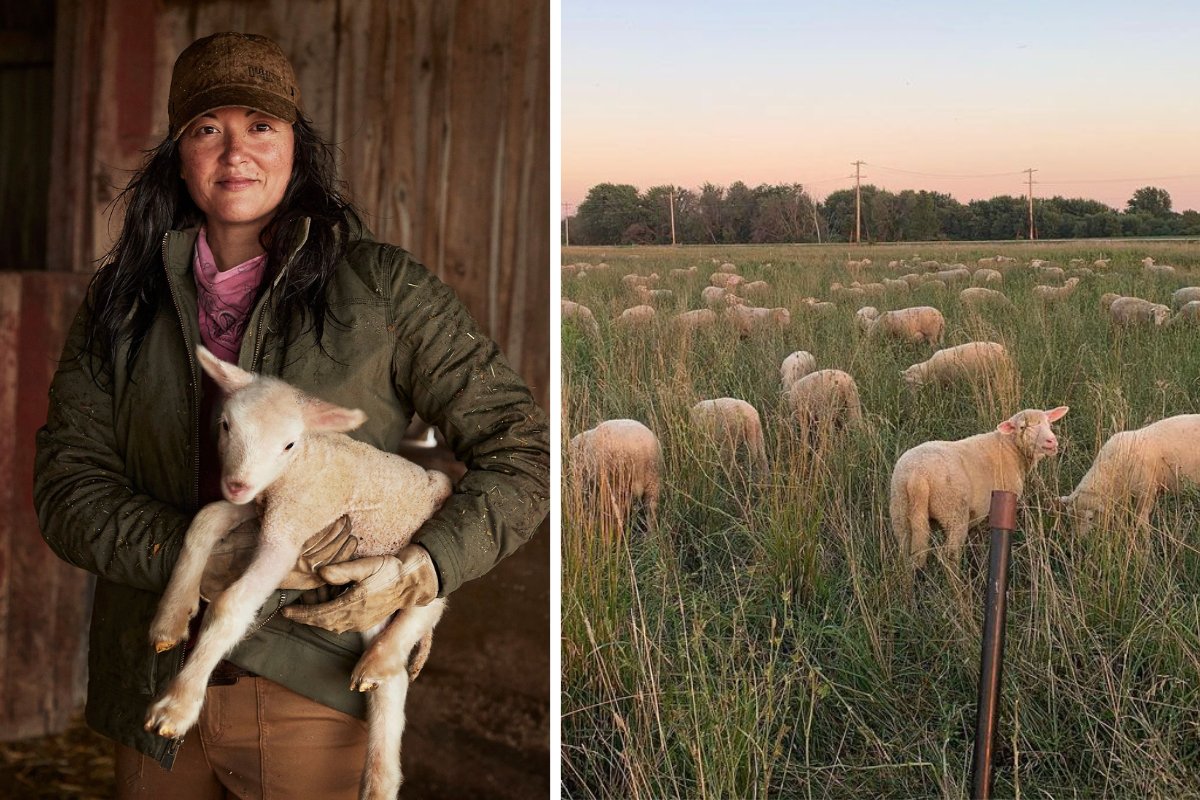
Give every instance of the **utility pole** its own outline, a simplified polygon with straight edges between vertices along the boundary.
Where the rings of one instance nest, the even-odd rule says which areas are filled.
[[[861,185],[861,176],[860,169],[864,162],[860,161],[852,162],[856,169],[856,181],[855,202],[856,206],[855,243],[861,245],[861,195],[860,191]]]
[[[569,220],[572,209],[571,203],[563,202],[562,205],[564,212],[565,236],[565,246],[570,247],[569,238]]]
[[[671,233],[672,245],[676,246],[675,218],[674,211],[674,191],[672,186],[670,192],[670,215]]]
[[[1029,226],[1029,239],[1033,241],[1036,237],[1036,233],[1034,224],[1033,205],[1033,172],[1038,171],[1032,168],[1025,170],[1028,175],[1028,204]]]
[[[810,205],[814,222],[814,226],[818,240],[818,244],[821,244],[821,237],[819,225],[816,208],[816,202],[813,200],[811,195],[809,195]]]

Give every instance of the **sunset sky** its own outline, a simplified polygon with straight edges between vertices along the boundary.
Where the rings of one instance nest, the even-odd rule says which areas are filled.
[[[1169,190],[1175,211],[1200,208],[1200,0],[994,3],[860,0],[856,2],[650,2],[562,0],[562,201],[576,207],[599,182],[698,187],[703,183],[803,183],[817,198],[853,185],[853,161],[862,159],[864,181],[893,191],[923,189],[949,193],[961,201],[1026,192],[1025,168],[1034,167],[1034,195],[1094,198],[1122,210],[1135,189],[1149,184]]]

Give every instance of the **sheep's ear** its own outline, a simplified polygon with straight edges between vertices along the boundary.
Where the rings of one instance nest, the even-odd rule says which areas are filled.
[[[315,432],[337,432],[344,433],[355,429],[362,425],[367,419],[366,414],[358,409],[348,409],[314,398],[303,405],[303,417],[306,429]]]
[[[255,379],[255,374],[243,370],[232,364],[221,360],[202,345],[198,345],[196,351],[199,362],[202,368],[217,384],[226,394],[231,394],[245,387]]]
[[[1010,435],[1016,433],[1018,428],[1011,418],[999,424],[996,428],[996,430],[1004,434]]]
[[[1052,423],[1057,421],[1066,415],[1069,410],[1069,406],[1060,406],[1046,412],[1047,421]]]

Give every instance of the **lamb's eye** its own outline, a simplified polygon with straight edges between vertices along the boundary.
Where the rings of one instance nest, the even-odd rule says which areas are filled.
[[[231,429],[227,420],[223,418],[221,420],[221,424],[224,431],[227,432]]]
[[[288,450],[292,449],[294,445],[294,441],[286,445],[284,449],[285,451]]]

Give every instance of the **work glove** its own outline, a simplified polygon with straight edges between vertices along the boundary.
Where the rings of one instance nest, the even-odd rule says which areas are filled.
[[[310,538],[296,564],[278,588],[316,591],[301,595],[302,600],[322,602],[332,596],[333,587],[329,587],[317,572],[321,567],[353,558],[357,551],[358,539],[352,535],[352,526],[348,517],[343,516]],[[251,562],[258,548],[260,525],[258,519],[251,519],[230,530],[213,549],[201,580],[201,597],[210,602],[243,574]],[[305,597],[312,594],[321,595],[317,597]]]
[[[426,605],[437,597],[439,585],[436,569],[428,551],[420,544],[410,544],[394,555],[366,557],[334,564],[320,568],[317,573],[330,585],[353,584],[334,600],[317,605],[293,605],[285,607],[282,613],[293,621],[326,629],[338,633],[367,630],[386,620],[397,610],[414,606]]]

